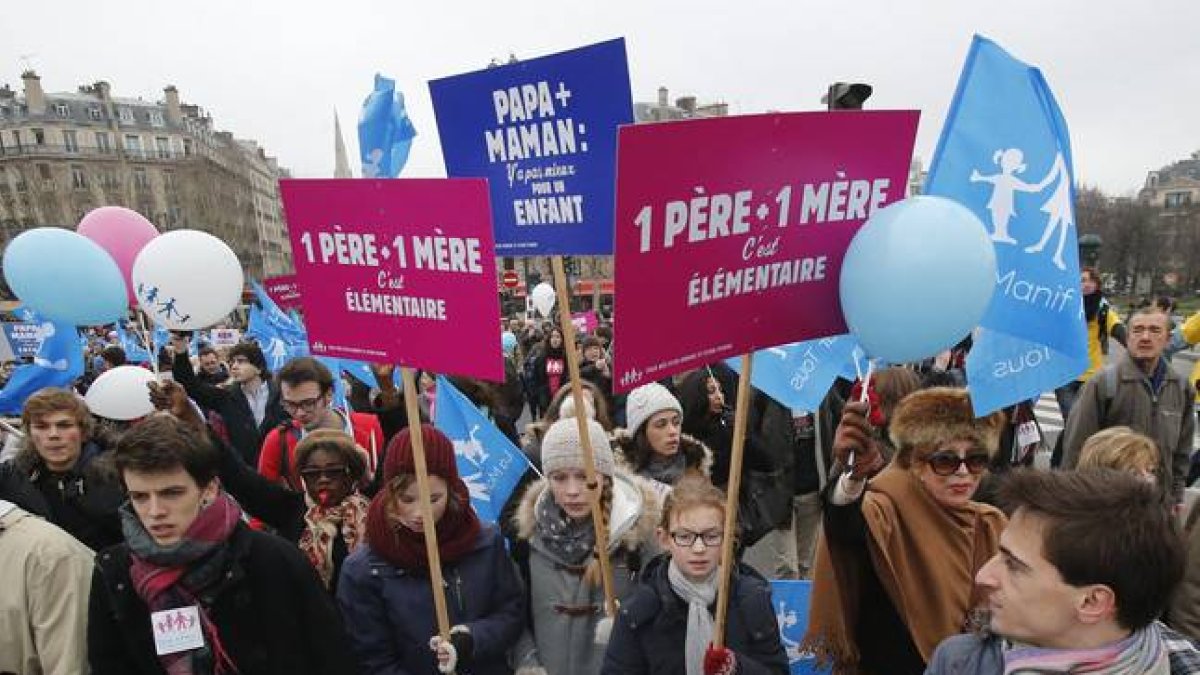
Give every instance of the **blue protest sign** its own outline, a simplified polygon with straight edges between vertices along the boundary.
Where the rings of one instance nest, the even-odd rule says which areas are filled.
[[[451,177],[488,177],[497,255],[612,255],[617,126],[633,122],[629,75],[623,38],[559,53],[429,82],[447,173]]]
[[[793,410],[816,411],[837,377],[845,377],[849,369],[849,379],[855,379],[854,357],[862,355],[854,336],[848,335],[839,336],[783,345],[755,352],[753,356],[752,385],[785,407]],[[731,358],[725,362],[740,375],[741,358]]]
[[[437,382],[436,418],[435,424],[453,443],[459,473],[469,489],[472,506],[481,519],[496,522],[500,517],[502,508],[529,466],[524,454],[467,398],[444,377],[439,375]]]
[[[976,414],[982,415],[1009,404],[1033,398],[1076,377],[1087,369],[1087,338],[1080,287],[1080,273],[1073,205],[1073,173],[1070,143],[1066,123],[1040,71],[1012,57],[992,41],[975,36],[929,172],[925,193],[955,199],[975,212],[989,228],[996,249],[997,267],[996,291],[967,360],[967,377]]]
[[[11,347],[15,357],[32,357],[36,355],[41,342],[40,326],[36,323],[22,322],[17,323],[5,322],[3,326],[4,333]]]
[[[791,675],[809,675],[826,674],[830,672],[829,668],[817,669],[813,654],[800,651],[800,645],[808,624],[812,582],[807,580],[771,580],[772,601],[781,635],[782,644],[789,661]]]
[[[0,392],[0,413],[12,415],[20,413],[26,400],[37,391],[47,387],[68,387],[84,372],[84,360],[78,330],[71,324],[37,320],[37,314],[29,311],[26,319],[39,327],[39,347],[32,363],[17,367],[6,385]]]

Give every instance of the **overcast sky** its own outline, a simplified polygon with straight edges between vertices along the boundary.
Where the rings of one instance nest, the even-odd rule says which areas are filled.
[[[1041,67],[1065,114],[1073,139],[1077,180],[1120,195],[1140,188],[1147,172],[1200,150],[1200,3],[1195,0],[991,0],[866,0],[814,1],[703,0],[507,1],[402,0],[315,2],[304,0],[215,0],[199,3],[128,0],[118,3],[60,0],[53,2],[21,2],[4,10],[0,79],[18,88],[26,56],[48,91],[73,91],[78,85],[108,79],[116,95],[160,99],[165,84],[178,85],[183,100],[207,108],[219,128],[259,142],[299,177],[331,176],[333,171],[333,112],[339,111],[355,168],[357,115],[377,71],[396,79],[419,133],[405,176],[445,175],[426,81],[483,67],[493,58],[529,58],[616,37],[627,39],[634,101],[652,101],[660,84],[676,96],[729,102],[732,114],[816,109],[827,84],[836,80],[865,81],[876,87],[870,109],[920,109],[922,116],[916,152],[928,164],[971,38],[975,31],[992,38],[1019,58]]]

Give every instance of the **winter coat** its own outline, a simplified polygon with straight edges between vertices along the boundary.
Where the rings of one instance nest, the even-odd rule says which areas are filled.
[[[1193,508],[1188,520],[1185,532],[1189,563],[1185,569],[1184,576],[1174,592],[1171,600],[1167,622],[1175,629],[1185,634],[1193,640],[1200,640],[1200,509]]]
[[[87,654],[85,639],[93,553],[61,529],[18,508],[0,502],[0,662],[0,673],[31,674],[82,673]]]
[[[1158,478],[1165,495],[1176,503],[1182,503],[1185,483],[1189,468],[1196,418],[1192,411],[1194,394],[1190,385],[1167,363],[1161,388],[1157,394],[1150,392],[1148,379],[1143,372],[1126,353],[1115,363],[1099,371],[1083,385],[1067,419],[1064,434],[1064,468],[1073,469],[1077,465],[1083,444],[1095,432],[1110,427],[1124,425],[1153,439],[1160,450]],[[1116,368],[1113,374],[1106,372],[1108,368]]]
[[[40,459],[34,459],[27,473],[7,476],[6,481],[12,482],[20,494],[14,501],[31,513],[46,515],[47,519],[66,531],[95,552],[124,541],[117,512],[125,497],[118,478],[102,456],[104,450],[96,443],[90,441],[84,444],[79,458],[73,468],[61,474],[49,471]],[[15,461],[18,471],[33,451],[29,448]],[[28,487],[17,487],[22,480],[27,481]]]
[[[427,572],[401,569],[384,560],[368,545],[360,546],[343,564],[337,594],[357,662],[363,675],[437,675],[436,660],[428,645],[438,628]],[[497,526],[487,524],[481,529],[475,549],[459,562],[442,564],[450,626],[464,625],[470,629],[474,653],[466,665],[461,654],[458,675],[505,675],[511,672],[506,660],[508,650],[521,634],[526,614],[524,592]]]
[[[217,627],[226,650],[241,675],[357,674],[341,620],[334,604],[308,562],[293,544],[238,524],[228,541],[229,551],[225,577],[218,587],[200,597]],[[88,645],[93,675],[165,675],[155,652],[149,609],[134,589],[130,573],[130,549],[124,544],[100,552],[92,584],[88,637]]]
[[[685,473],[698,473],[707,478],[711,476],[713,465],[713,454],[710,448],[690,435],[681,433],[680,437],[679,452],[685,456]],[[615,458],[618,465],[628,471],[655,483],[645,471],[645,467],[633,467],[633,460],[636,454],[634,432],[619,427],[613,431],[612,437]]]
[[[545,548],[536,536],[536,506],[540,499],[553,499],[545,480],[533,483],[523,496],[514,521],[517,540],[512,547],[528,586],[530,627],[517,646],[513,656],[517,667],[541,667],[551,675],[597,675],[602,665],[604,645],[597,642],[596,627],[605,614],[603,587],[584,582],[584,567],[570,565]],[[609,548],[615,596],[620,600],[633,590],[641,566],[659,553],[654,534],[661,512],[659,499],[648,481],[618,471],[613,478],[613,503],[609,525]]]
[[[175,356],[172,366],[172,376],[202,408],[216,412],[221,418],[227,429],[230,443],[237,449],[246,463],[252,466],[256,465],[264,437],[274,428],[289,419],[282,407],[280,389],[277,384],[270,383],[266,411],[262,424],[257,424],[250,404],[239,383],[219,386],[203,379],[194,371],[191,361],[186,352],[181,352]]]
[[[643,572],[641,584],[621,606],[604,659],[602,675],[686,675],[684,654],[689,606],[672,589],[668,578],[669,556],[664,555],[652,561]],[[725,645],[736,654],[739,675],[788,675],[789,663],[783,648],[772,602],[769,583],[748,566],[740,565],[734,574],[726,625]],[[715,604],[709,609],[715,613]]]

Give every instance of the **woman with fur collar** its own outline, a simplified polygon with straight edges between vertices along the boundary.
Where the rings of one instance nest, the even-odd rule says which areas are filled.
[[[513,521],[516,531],[513,553],[523,573],[529,595],[530,624],[513,653],[518,675],[595,675],[600,672],[607,638],[603,588],[595,548],[595,537],[577,419],[565,416],[548,429],[542,443],[542,467],[546,477],[528,486]],[[607,520],[609,551],[616,598],[622,598],[633,589],[641,565],[659,553],[654,534],[661,506],[650,484],[617,468],[605,429],[589,417],[587,427],[597,472],[603,483],[601,500]]]
[[[1007,520],[999,510],[971,499],[996,452],[1005,416],[998,412],[976,420],[968,393],[963,389],[940,387],[918,391],[902,399],[888,423],[888,430],[896,452],[885,469],[879,432],[868,420],[868,405],[858,402],[846,404],[834,443],[834,454],[845,468],[826,493],[824,532],[817,555],[809,627],[801,646],[834,663],[835,673],[907,675],[923,673],[937,643],[968,628],[983,600],[974,585],[974,574],[998,551],[998,540]]]
[[[661,384],[652,383],[633,389],[626,401],[627,428],[614,431],[614,441],[617,446],[617,461],[631,472],[664,486],[661,492],[678,482],[685,474],[697,474],[710,479],[713,461],[711,450],[693,437],[682,433],[682,407],[677,398]]]

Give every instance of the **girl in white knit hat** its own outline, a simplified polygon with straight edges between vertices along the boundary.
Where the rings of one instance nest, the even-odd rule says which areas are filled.
[[[513,653],[518,675],[595,675],[600,672],[607,635],[605,630],[596,631],[606,613],[578,424],[574,417],[564,417],[549,427],[542,442],[541,455],[544,478],[530,485],[522,497],[514,522],[517,538],[512,550],[526,580],[532,623]],[[601,502],[607,523],[608,547],[617,599],[631,591],[641,565],[659,552],[654,536],[660,510],[659,501],[649,484],[617,468],[605,429],[593,419],[587,419],[587,427],[598,476],[602,483]]]
[[[665,493],[686,474],[710,478],[713,459],[711,449],[691,436],[682,433],[683,410],[679,401],[666,387],[657,383],[651,383],[634,389],[627,397],[626,406],[627,428],[614,431],[614,441],[618,448],[617,461],[632,472],[655,482],[660,492]]]

